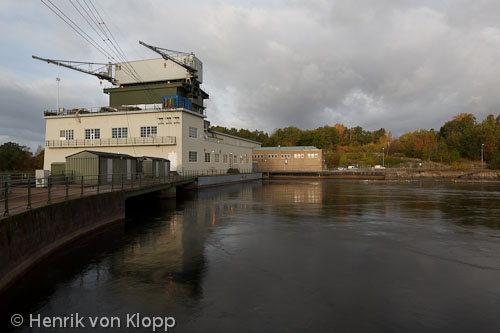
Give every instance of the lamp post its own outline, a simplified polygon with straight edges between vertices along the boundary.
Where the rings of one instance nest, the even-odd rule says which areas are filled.
[[[56,78],[57,86],[57,113],[59,113],[59,90],[60,78],[58,77]]]
[[[480,168],[484,168],[484,144],[482,144],[481,147],[481,157],[482,167]]]
[[[384,147],[382,148],[383,152],[383,167],[385,167],[384,154],[385,156],[384,152],[385,148]]]

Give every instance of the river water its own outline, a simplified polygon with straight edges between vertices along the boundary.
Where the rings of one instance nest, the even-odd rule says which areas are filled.
[[[31,331],[26,324],[30,315],[50,318],[54,316],[113,317],[120,319],[120,331],[151,332],[152,326],[126,327],[126,316],[132,314],[144,317],[174,317],[176,325],[168,332],[462,332],[500,332],[500,186],[496,184],[410,183],[323,180],[285,180],[242,184],[200,190],[195,193],[184,193],[171,200],[149,198],[128,202],[127,220],[69,245],[39,265],[1,298],[2,326],[11,329],[10,316],[18,312],[26,320],[20,331]],[[113,331],[109,329],[90,329],[87,321],[85,331]]]

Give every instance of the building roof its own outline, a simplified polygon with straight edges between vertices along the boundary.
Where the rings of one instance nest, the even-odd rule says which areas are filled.
[[[93,151],[89,150],[85,150],[74,154],[66,156],[66,158],[71,157],[84,152],[90,153],[95,155],[104,157],[127,158],[133,159],[135,157],[125,154],[111,153],[107,152]]]
[[[143,156],[140,158],[146,159],[157,160],[170,161],[167,159],[159,157]]]
[[[265,147],[253,148],[253,151],[272,151],[276,150],[287,151],[296,151],[315,150],[321,150],[313,146],[291,146],[289,147]]]
[[[245,141],[261,145],[262,143],[260,142],[245,138],[229,134],[217,131],[210,129],[209,128],[208,132],[215,133],[216,135],[220,135],[229,137]],[[254,147],[253,149],[255,149]]]

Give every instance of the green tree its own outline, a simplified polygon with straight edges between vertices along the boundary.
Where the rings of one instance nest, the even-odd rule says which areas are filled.
[[[7,142],[0,146],[0,171],[23,171],[32,169],[31,160],[32,154],[26,146],[21,146],[16,143],[11,142]]]

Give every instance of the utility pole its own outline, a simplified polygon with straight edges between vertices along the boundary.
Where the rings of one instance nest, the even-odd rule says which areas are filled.
[[[385,148],[383,146],[382,151],[383,149],[383,167],[385,167],[385,163],[384,158],[385,153],[384,152]]]
[[[60,83],[59,70],[60,66],[58,64],[58,76],[56,77],[57,85],[57,108],[56,113],[59,113],[59,108],[60,92]]]
[[[59,96],[59,92],[60,78],[58,77],[56,77],[57,85],[57,114],[59,111],[59,101],[60,97]]]
[[[481,160],[482,164],[481,168],[484,168],[484,144],[482,144],[481,147]]]

